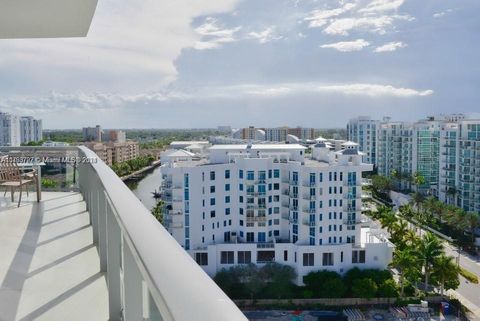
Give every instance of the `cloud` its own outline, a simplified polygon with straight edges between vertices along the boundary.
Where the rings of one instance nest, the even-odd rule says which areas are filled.
[[[389,52],[395,51],[398,49],[403,48],[407,46],[405,43],[401,42],[390,42],[380,46],[376,47],[374,51],[378,53]]]
[[[252,32],[248,33],[247,38],[252,39],[257,39],[259,43],[263,44],[272,41],[279,40],[283,38],[282,36],[276,35],[274,26],[269,26],[264,30],[260,32]]]
[[[447,9],[447,10],[433,14],[433,18],[441,18],[454,11],[454,9]]]
[[[242,28],[239,26],[234,28],[228,29],[224,28],[220,26],[217,20],[211,17],[205,18],[205,23],[196,28],[195,27],[195,32],[203,38],[195,43],[194,48],[198,50],[211,49],[220,47],[222,44],[236,41],[235,34]]]
[[[335,94],[373,97],[396,97],[403,98],[428,96],[434,94],[433,90],[420,90],[411,88],[395,87],[391,85],[363,83],[343,83],[335,84],[303,82],[267,85],[263,84],[241,84],[229,86],[207,86],[183,91],[179,90],[143,92],[135,94],[89,93],[80,92],[66,93],[51,92],[47,95],[33,96],[18,96],[6,98],[0,98],[0,110],[21,115],[28,115],[35,114],[38,118],[47,115],[55,116],[61,112],[91,114],[92,112],[107,113],[111,114],[113,110],[120,112],[129,106],[138,106],[162,103],[169,104],[176,101],[191,101],[229,99],[235,100],[255,97],[272,98],[290,95],[318,94],[322,95]]]
[[[323,10],[318,9],[311,12],[309,16],[303,19],[309,22],[309,27],[311,28],[322,27],[328,23],[329,19],[340,15],[356,7],[356,3],[347,3],[339,8]]]
[[[383,16],[371,17],[349,18],[343,18],[335,20],[327,26],[324,30],[325,33],[331,35],[340,35],[347,36],[353,30],[357,31],[384,34],[387,32],[387,28],[391,28],[396,20],[411,20],[412,17],[404,15],[381,15]]]
[[[359,51],[366,47],[370,45],[370,43],[369,42],[364,40],[365,39],[356,39],[358,40],[351,41],[347,41],[334,43],[321,45],[320,47],[323,48],[330,48],[335,49],[339,51],[344,52]]]
[[[26,74],[25,78],[40,87],[55,88],[68,86],[66,82],[51,75],[53,70],[63,75],[69,74],[69,78],[81,78],[85,75],[100,75],[91,77],[89,82],[106,87],[111,83],[117,85],[116,91],[133,87],[131,81],[123,88],[119,88],[118,83],[126,75],[131,79],[135,79],[139,87],[157,86],[173,81],[178,77],[174,62],[185,48],[195,47],[201,36],[192,30],[192,20],[196,17],[223,13],[233,11],[239,0],[207,0],[191,1],[187,0],[163,1],[152,0],[132,1],[123,1],[120,6],[116,0],[101,0],[98,5],[88,37],[71,39],[45,39],[3,40],[0,44],[0,68],[5,66]],[[72,84],[71,88],[78,88],[78,83]],[[43,86],[46,82],[51,86]],[[145,80],[140,85],[139,80]]]
[[[360,9],[359,12],[368,12],[366,13],[375,12],[383,12],[388,11],[397,10],[403,5],[404,1],[405,0],[375,0],[370,3],[364,8]]]

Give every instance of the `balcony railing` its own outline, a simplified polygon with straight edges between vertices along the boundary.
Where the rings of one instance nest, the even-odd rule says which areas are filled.
[[[143,205],[138,199],[111,169],[97,157],[95,153],[85,147],[70,147],[66,148],[38,147],[33,148],[23,147],[0,148],[1,152],[34,152],[41,155],[53,150],[75,150],[80,158],[90,162],[77,162],[75,176],[80,192],[83,196],[89,212],[93,233],[93,241],[97,244],[100,261],[100,270],[106,275],[108,291],[109,320],[197,320],[201,321],[222,320],[248,320],[235,305]]]

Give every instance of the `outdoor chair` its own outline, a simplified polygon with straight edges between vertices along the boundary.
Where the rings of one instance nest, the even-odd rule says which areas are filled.
[[[33,183],[36,179],[37,174],[35,170],[25,173],[23,173],[17,163],[7,157],[3,157],[5,158],[0,159],[0,186],[5,187],[5,191],[4,196],[10,188],[11,196],[11,201],[14,202],[14,194],[17,189],[19,193],[18,207],[20,206],[22,195],[24,185],[28,197],[28,192],[27,185]]]

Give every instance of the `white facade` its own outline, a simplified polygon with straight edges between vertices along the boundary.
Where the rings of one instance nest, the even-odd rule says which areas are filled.
[[[18,116],[12,114],[0,112],[0,146],[20,146],[21,142],[20,119]]]
[[[360,116],[356,118],[351,119],[347,125],[347,139],[355,142],[359,144],[359,150],[365,153],[364,160],[367,163],[376,164],[377,148],[377,131],[379,123],[379,120],[374,120],[367,116]]]
[[[312,271],[326,269],[342,273],[355,266],[362,268],[386,268],[391,259],[392,245],[376,231],[369,229],[361,218],[362,202],[362,172],[372,170],[372,165],[362,163],[362,154],[358,152],[356,143],[339,152],[334,152],[328,144],[318,143],[313,148],[311,157],[305,157],[305,147],[297,144],[225,145],[217,145],[210,148],[208,158],[194,158],[176,159],[162,164],[163,188],[163,198],[166,205],[165,209],[164,224],[177,241],[193,256],[206,272],[213,276],[219,270],[236,264],[276,262],[294,267],[298,274],[297,284],[301,284],[303,276]]]
[[[480,212],[480,120],[458,120],[460,121],[442,124],[440,131],[440,150],[439,181],[439,199],[449,204],[453,204],[469,211]]]
[[[34,118],[30,116],[25,116],[20,118],[20,127],[21,139],[21,143],[38,142],[43,140],[43,135],[42,120]]]

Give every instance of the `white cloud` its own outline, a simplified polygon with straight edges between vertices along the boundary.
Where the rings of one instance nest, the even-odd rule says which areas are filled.
[[[359,12],[381,12],[388,11],[397,10],[403,5],[404,1],[405,0],[374,0],[365,7],[359,10]]]
[[[447,10],[433,14],[433,17],[436,18],[441,18],[454,11],[454,9],[447,9]]]
[[[364,40],[365,39],[356,39],[358,40],[351,41],[347,41],[334,43],[321,45],[320,47],[323,48],[330,48],[335,49],[339,51],[344,52],[359,51],[366,47],[370,45],[370,43],[369,42]]]
[[[203,38],[195,43],[194,48],[200,50],[217,48],[221,46],[222,44],[236,41],[235,35],[241,28],[241,26],[229,29],[223,28],[219,25],[217,20],[211,17],[205,18],[205,23],[196,28],[195,27],[195,32]]]
[[[407,46],[405,43],[401,42],[390,42],[380,46],[376,47],[374,51],[378,53],[389,52],[395,51],[398,49],[403,48]]]
[[[58,83],[65,87],[65,83],[51,76],[52,69],[62,75],[69,74],[69,79],[73,79],[80,73],[100,75],[98,79],[106,77],[111,81],[100,81],[103,87],[116,84],[127,75],[131,79],[146,78],[145,83],[141,84],[137,81],[139,87],[157,86],[175,80],[178,75],[174,63],[183,49],[195,46],[201,36],[192,30],[191,22],[196,17],[233,11],[239,0],[203,0],[195,1],[185,0],[165,1],[150,0],[134,1],[123,1],[120,6],[116,0],[101,0],[98,5],[88,37],[71,39],[45,39],[5,40],[0,43],[0,67],[5,66],[18,70],[22,68],[34,70],[29,72],[29,79],[38,76],[39,87],[48,82],[54,89]],[[129,82],[127,90],[131,90],[132,82]],[[97,81],[94,76],[89,82]],[[72,84],[73,89],[78,86],[78,84]]]
[[[335,20],[327,26],[324,30],[325,33],[331,35],[342,35],[347,36],[352,30],[359,31],[368,32],[381,34],[385,34],[388,28],[392,27],[396,20],[411,20],[413,17],[402,15],[381,15],[383,16],[371,17],[349,18],[340,18]]]
[[[337,84],[303,82],[285,83],[272,85],[242,84],[227,86],[202,87],[187,91],[178,90],[143,92],[135,94],[91,93],[78,92],[68,93],[50,92],[50,94],[41,96],[18,96],[7,98],[0,98],[0,110],[21,115],[29,115],[34,114],[38,117],[52,117],[57,119],[59,114],[65,113],[89,115],[93,112],[100,113],[105,113],[109,115],[118,114],[130,106],[138,107],[138,106],[163,103],[167,104],[177,101],[190,101],[226,99],[239,99],[251,97],[273,98],[287,95],[322,94],[336,94],[375,97],[420,97],[432,95],[434,90],[420,90],[411,88],[395,87],[391,85],[363,83],[343,83]]]
[[[356,7],[356,3],[347,3],[340,8],[321,10],[313,10],[308,17],[307,16],[304,20],[309,22],[309,28],[322,27],[328,23],[329,19],[340,15]]]
[[[276,35],[274,26],[269,26],[264,30],[260,32],[252,32],[248,33],[247,38],[252,39],[257,39],[259,43],[263,44],[272,41],[279,40],[283,38],[282,36]]]

